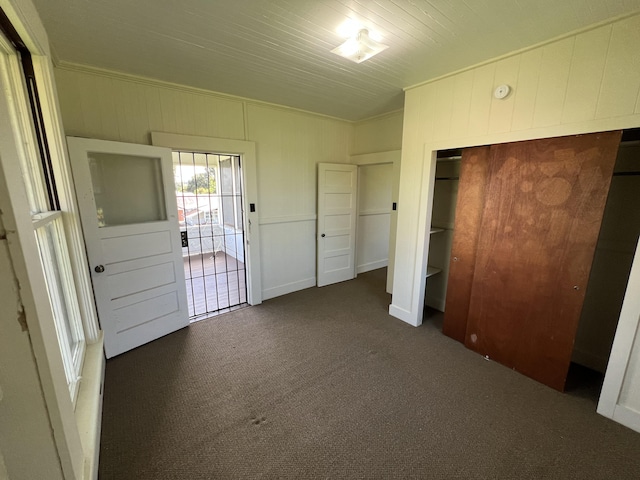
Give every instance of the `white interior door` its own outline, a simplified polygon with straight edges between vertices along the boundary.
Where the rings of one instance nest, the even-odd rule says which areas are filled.
[[[317,247],[317,286],[323,286],[355,278],[355,260],[357,179],[357,165],[319,163],[318,168],[318,224]]]
[[[103,332],[106,356],[110,358],[189,325],[185,282],[173,176],[171,151],[165,148],[81,138],[67,138],[98,313]]]

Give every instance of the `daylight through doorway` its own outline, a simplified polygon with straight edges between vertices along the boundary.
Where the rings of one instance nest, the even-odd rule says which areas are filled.
[[[246,305],[247,297],[243,221],[242,180],[240,156],[223,154],[174,151],[173,156],[179,224],[182,238],[182,246],[190,320],[195,321]]]

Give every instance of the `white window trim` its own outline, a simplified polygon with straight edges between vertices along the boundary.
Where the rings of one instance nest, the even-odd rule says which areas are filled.
[[[77,299],[76,284],[69,268],[70,261],[62,212],[50,211],[46,198],[44,182],[39,165],[40,157],[35,144],[36,139],[26,96],[25,82],[17,55],[10,45],[2,38],[0,45],[6,56],[1,60],[6,68],[3,77],[7,85],[6,96],[11,101],[8,105],[18,145],[20,162],[23,172],[24,184],[30,196],[32,225],[36,236],[54,318],[59,346],[61,352],[68,386],[72,402],[75,407],[84,360],[85,346],[85,334]],[[62,318],[66,311],[72,331],[67,332]],[[77,342],[73,351],[68,348],[67,334]],[[49,251],[48,235],[52,236],[52,244],[54,251]],[[60,288],[63,293],[63,298],[59,298],[55,293]],[[46,233],[49,225],[53,226],[50,234]],[[53,272],[58,269],[59,282]],[[53,255],[59,260],[54,262]]]
[[[81,478],[85,462],[80,434],[77,425],[66,379],[49,299],[40,292],[47,291],[31,218],[21,164],[16,161],[23,153],[24,145],[19,141],[20,121],[15,115],[14,99],[6,87],[12,87],[6,78],[2,83],[5,88],[0,91],[2,109],[0,135],[0,163],[4,184],[1,193],[3,223],[6,231],[8,248],[15,276],[20,286],[19,296],[22,307],[23,315],[39,376],[39,381],[46,404],[46,408],[60,463],[65,478]],[[2,2],[2,8],[17,28],[21,27],[23,16]],[[0,55],[15,55],[12,48],[6,49],[7,43],[0,41]]]
[[[88,263],[80,222],[79,211],[76,200],[75,192],[60,113],[56,107],[57,103],[57,94],[54,87],[53,70],[49,57],[39,57],[33,56],[32,60],[39,91],[40,101],[45,128],[48,134],[47,139],[54,172],[69,252],[69,256],[85,332],[85,338],[88,345],[94,343],[102,339],[94,299],[91,281],[87,267]]]

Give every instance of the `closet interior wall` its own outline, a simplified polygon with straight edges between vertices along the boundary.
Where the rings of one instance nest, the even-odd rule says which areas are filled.
[[[460,152],[451,152],[437,159],[433,204],[426,287],[425,296],[425,305],[440,311],[444,312],[447,292],[447,282],[449,275],[449,267],[454,228],[455,214],[457,200],[461,160]]]
[[[576,336],[572,358],[573,362],[604,373],[609,359],[634,255],[640,232],[640,165],[640,140],[620,143],[599,235],[583,307]]]

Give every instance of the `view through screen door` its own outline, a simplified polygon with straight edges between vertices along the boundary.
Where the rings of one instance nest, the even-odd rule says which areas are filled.
[[[173,158],[179,224],[182,237],[182,250],[190,319],[194,321],[216,313],[246,305],[247,297],[243,219],[241,160],[239,155],[174,151]]]

